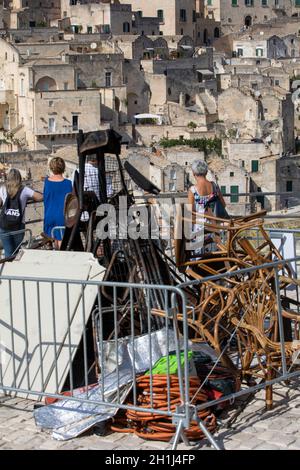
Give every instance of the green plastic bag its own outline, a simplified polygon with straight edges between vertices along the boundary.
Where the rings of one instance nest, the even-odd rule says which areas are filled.
[[[174,375],[178,373],[178,363],[176,354],[172,354],[172,355],[161,357],[155,364],[152,369],[152,374],[155,375],[166,375],[168,372],[168,361],[169,363],[169,374]],[[181,369],[184,365],[185,361],[184,356],[184,352],[180,353],[180,363]],[[188,351],[188,358],[189,362],[192,359],[193,353],[192,351]],[[145,373],[145,375],[150,375],[150,370]]]

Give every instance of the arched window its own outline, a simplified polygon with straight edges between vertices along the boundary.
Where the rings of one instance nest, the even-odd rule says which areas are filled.
[[[36,85],[36,91],[48,91],[57,90],[57,85],[54,79],[50,77],[46,76],[39,79]]]
[[[129,22],[124,22],[123,25],[123,32],[125,33],[129,33],[130,31],[130,26]]]
[[[21,77],[20,82],[20,96],[23,97],[25,96],[25,87],[24,83],[25,81],[23,77]]]
[[[214,30],[214,36],[215,38],[219,38],[220,36],[220,30],[217,26]]]
[[[245,19],[245,25],[246,27],[250,27],[252,24],[252,17],[250,16],[246,16]]]

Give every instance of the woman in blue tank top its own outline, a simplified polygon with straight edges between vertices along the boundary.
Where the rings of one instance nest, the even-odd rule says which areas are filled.
[[[54,227],[64,227],[64,203],[66,195],[72,192],[72,184],[70,180],[64,178],[63,174],[65,170],[65,163],[63,159],[59,157],[54,157],[50,162],[49,166],[52,173],[53,174],[45,179],[44,190],[44,233],[50,237],[54,237],[57,242],[55,247],[59,248],[62,240],[62,234],[60,230],[53,231]]]

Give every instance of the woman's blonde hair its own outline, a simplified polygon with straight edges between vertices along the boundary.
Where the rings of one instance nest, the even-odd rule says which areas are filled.
[[[49,167],[53,174],[56,175],[61,175],[64,173],[65,169],[65,161],[60,157],[55,157],[53,158],[52,158],[49,164]]]
[[[18,192],[22,185],[22,179],[20,171],[16,169],[11,169],[8,174],[6,180],[6,186],[7,192],[10,198],[14,198]]]

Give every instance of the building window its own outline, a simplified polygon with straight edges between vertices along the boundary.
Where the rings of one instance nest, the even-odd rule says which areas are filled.
[[[221,186],[220,188],[221,190],[221,192],[224,196],[226,193],[226,186]]]
[[[261,4],[263,7],[268,6],[268,0],[261,0]]]
[[[237,7],[238,5],[238,0],[232,0],[231,3],[232,7]]]
[[[105,75],[105,86],[107,87],[111,87],[112,85],[112,73],[110,72],[106,72]]]
[[[169,191],[176,191],[176,181],[172,182],[170,182],[169,185]]]
[[[77,115],[73,115],[72,118],[72,130],[74,131],[78,131],[79,125],[79,116]]]
[[[238,203],[239,201],[239,195],[238,197],[239,191],[239,186],[231,186],[230,189],[231,196],[230,197],[230,202],[233,203]]]
[[[91,26],[87,26],[87,34],[92,34],[93,32],[93,27]]]
[[[245,6],[249,7],[253,7],[254,5],[254,0],[245,0]]]
[[[64,90],[68,90],[68,82],[64,82]]]
[[[275,81],[275,84],[276,86],[280,86],[280,82],[277,78]]]
[[[186,9],[180,9],[180,21],[182,22],[186,22]]]
[[[49,117],[48,124],[48,130],[51,134],[51,132],[55,132],[56,128],[56,125],[55,118],[51,117],[50,119]]]
[[[171,169],[170,174],[170,179],[172,180],[176,180],[177,178],[177,174],[175,169]]]
[[[258,172],[259,163],[258,160],[252,160],[251,163],[251,171],[254,172]]]
[[[238,48],[237,51],[237,55],[239,56],[243,56],[243,49],[242,48]]]
[[[196,20],[196,12],[197,11],[193,10],[193,21],[195,24]]]
[[[215,38],[219,38],[220,36],[220,30],[217,26],[214,30],[214,36]]]
[[[230,177],[234,177],[234,172],[230,172]]]
[[[129,22],[124,22],[123,25],[123,32],[125,33],[129,33],[130,31],[130,26]]]
[[[53,101],[49,101],[49,107],[52,107],[53,105]]]
[[[263,48],[256,48],[256,56],[258,57],[262,57],[264,52]]]
[[[21,78],[20,85],[20,96],[24,97],[25,95],[24,79],[25,78]]]
[[[110,34],[110,25],[108,24],[104,24],[106,25],[101,25],[100,27],[101,31],[99,32],[102,32],[104,34]]]
[[[293,181],[287,181],[286,184],[286,191],[288,192],[292,192],[293,190]]]
[[[160,10],[157,10],[157,16],[159,20],[160,23],[164,22],[164,11],[162,9],[158,9]]]

